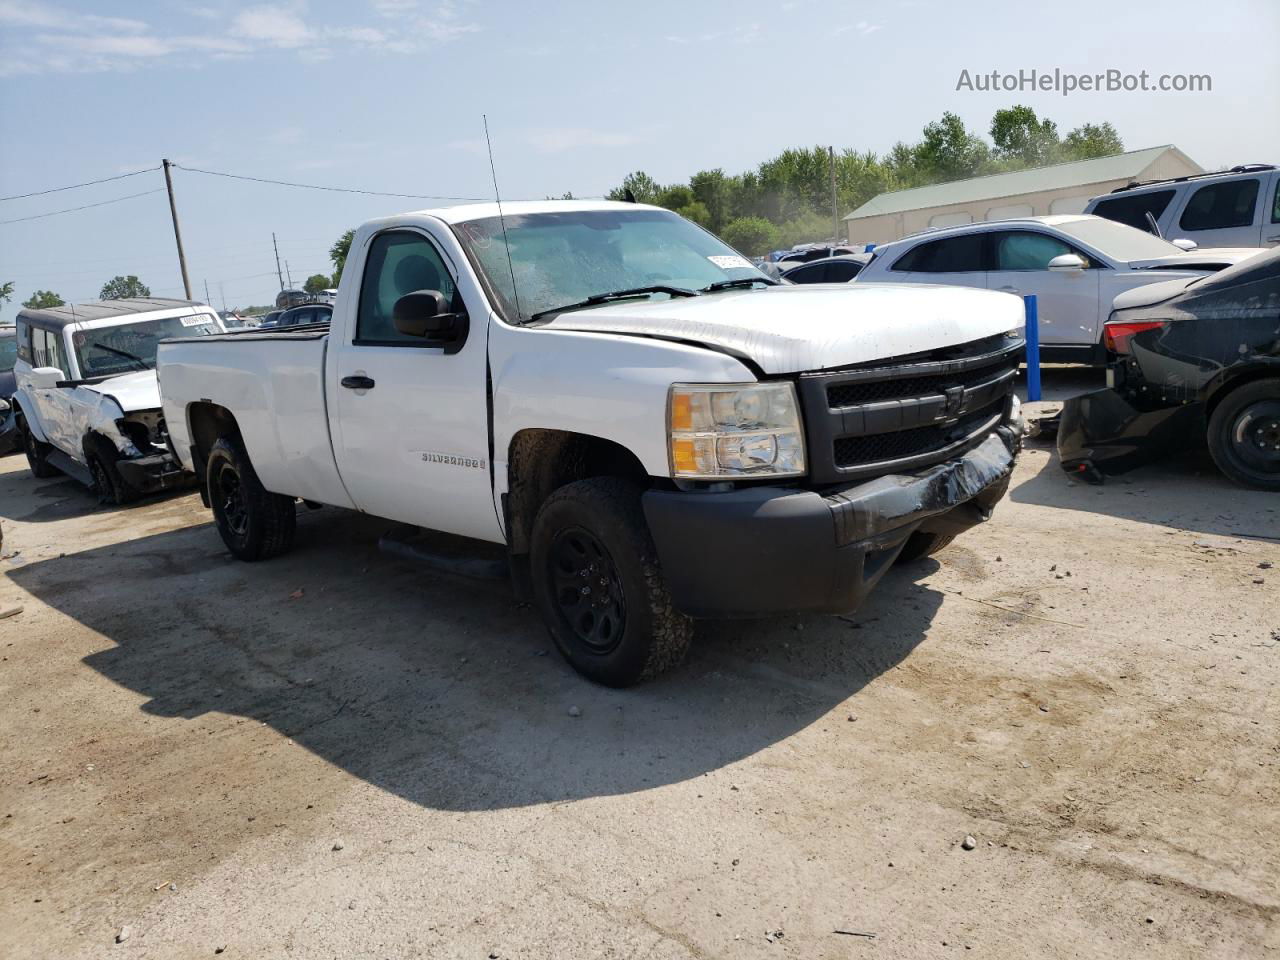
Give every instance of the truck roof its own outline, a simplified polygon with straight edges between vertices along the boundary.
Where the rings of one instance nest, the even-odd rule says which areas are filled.
[[[177,299],[152,297],[91,301],[80,304],[66,304],[56,307],[37,309],[25,308],[19,311],[17,318],[47,329],[59,329],[72,324],[88,321],[175,309],[190,306],[205,306],[200,302]]]
[[[525,201],[503,202],[501,206],[502,215],[515,216],[539,213],[560,213],[585,211],[632,210],[638,209],[659,210],[664,208],[643,204],[603,200],[547,200],[543,201]],[[384,219],[393,221],[420,216],[430,216],[451,224],[496,217],[500,214],[498,203],[473,203],[414,211]]]

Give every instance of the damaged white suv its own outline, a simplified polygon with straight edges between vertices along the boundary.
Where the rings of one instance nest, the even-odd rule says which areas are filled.
[[[226,332],[217,314],[208,306],[184,300],[137,298],[22,310],[17,317],[16,395],[13,400],[17,425],[32,474],[40,479],[61,472],[93,488],[103,502],[122,504],[144,494],[180,485],[185,474],[168,448],[155,371],[156,348],[161,339],[204,336]]]

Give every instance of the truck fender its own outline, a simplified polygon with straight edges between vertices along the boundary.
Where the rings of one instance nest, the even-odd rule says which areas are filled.
[[[39,408],[27,388],[20,388],[13,398],[16,414],[22,417],[27,429],[38,442],[49,443],[46,431],[39,415]]]

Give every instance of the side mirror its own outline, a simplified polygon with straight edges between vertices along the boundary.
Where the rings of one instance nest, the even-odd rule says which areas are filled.
[[[1067,253],[1052,258],[1047,265],[1050,271],[1059,272],[1076,272],[1084,270],[1086,265],[1084,259],[1077,254]]]
[[[31,369],[30,378],[30,386],[35,389],[53,389],[61,382],[66,379],[64,373],[60,369],[51,367],[40,367]]]
[[[1199,247],[1196,241],[1186,238],[1177,238],[1170,241],[1173,245],[1186,252],[1194,251]]]
[[[395,302],[393,309],[393,322],[397,331],[403,335],[421,338],[431,344],[443,346],[446,353],[453,353],[461,348],[466,338],[469,326],[468,314],[450,312],[450,304],[441,292],[434,290],[419,290],[404,295]]]

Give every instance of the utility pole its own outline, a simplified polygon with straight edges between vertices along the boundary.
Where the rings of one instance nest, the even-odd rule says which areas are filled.
[[[836,169],[833,146],[829,146],[829,158],[831,189],[831,196],[834,232],[833,237],[837,244],[840,240],[840,219],[838,210]]]
[[[188,300],[192,299],[191,287],[182,243],[170,169],[172,163],[167,159],[163,159],[162,164],[166,185],[174,230],[177,249],[186,298]]]
[[[223,283],[219,281],[220,297],[222,303],[222,307],[224,312],[227,310],[225,296],[225,291]]]
[[[280,261],[275,233],[273,231],[272,235],[276,261],[278,278],[281,292],[284,290],[284,280],[281,271]]]
[[[206,297],[205,303],[208,305],[211,305],[211,301],[207,282],[207,278],[203,280],[204,289]]]
[[[289,289],[293,289],[293,286],[290,273],[288,261],[287,260],[284,262],[286,278],[288,281]]]

